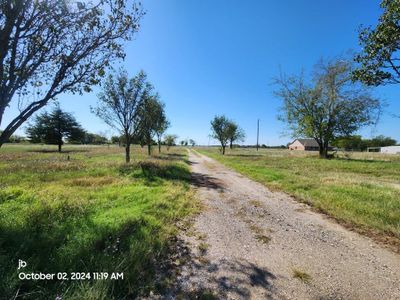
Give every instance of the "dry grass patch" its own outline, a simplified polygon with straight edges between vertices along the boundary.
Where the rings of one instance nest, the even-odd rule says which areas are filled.
[[[267,235],[266,236],[265,230],[258,226],[254,224],[251,224],[249,227],[250,229],[253,233],[255,238],[260,242],[264,244],[267,244],[271,241],[271,237]]]
[[[78,186],[83,187],[91,187],[98,186],[109,185],[117,181],[118,180],[114,177],[109,176],[106,176],[102,177],[85,177],[73,179],[69,181],[66,185]]]
[[[201,242],[198,246],[198,250],[199,250],[201,255],[205,255],[207,252],[209,248],[209,244],[205,242]]]
[[[258,200],[250,200],[249,203],[250,204],[255,207],[258,208],[262,208],[263,206],[262,202]]]
[[[292,273],[293,278],[294,278],[298,279],[304,283],[310,283],[312,279],[311,275],[299,269],[294,268],[292,270],[293,275]]]
[[[207,234],[203,233],[198,233],[197,235],[197,239],[203,241],[205,241],[207,237]]]

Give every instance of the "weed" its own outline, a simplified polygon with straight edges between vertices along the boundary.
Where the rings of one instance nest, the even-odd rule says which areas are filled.
[[[249,203],[250,204],[255,207],[258,208],[264,207],[263,206],[263,205],[261,201],[257,200],[250,200]]]
[[[205,255],[208,250],[209,246],[210,245],[204,242],[201,242],[198,246],[198,248],[200,252],[201,255]]]
[[[298,279],[304,283],[310,283],[312,278],[309,274],[301,270],[297,269],[293,269],[292,271],[293,273],[292,277]]]

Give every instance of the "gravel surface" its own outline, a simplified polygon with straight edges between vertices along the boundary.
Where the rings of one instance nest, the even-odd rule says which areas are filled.
[[[196,217],[193,227],[181,237],[188,248],[189,257],[184,264],[180,265],[174,292],[162,298],[172,298],[209,299],[215,297],[221,299],[400,299],[400,257],[369,239],[354,232],[349,231],[320,214],[313,212],[305,205],[297,202],[287,194],[270,191],[265,187],[227,168],[213,160],[194,151],[190,151],[189,157],[192,167],[193,183],[197,190],[197,196],[205,205],[204,211]]]

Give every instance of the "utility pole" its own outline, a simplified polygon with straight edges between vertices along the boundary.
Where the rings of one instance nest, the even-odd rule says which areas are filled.
[[[257,121],[257,141],[256,148],[258,152],[259,146],[259,118]]]

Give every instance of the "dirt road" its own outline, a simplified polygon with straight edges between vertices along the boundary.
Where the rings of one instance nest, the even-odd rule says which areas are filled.
[[[185,294],[209,296],[212,294],[222,299],[400,299],[400,256],[378,245],[368,238],[347,230],[322,215],[312,212],[306,205],[298,203],[284,193],[272,192],[263,186],[232,171],[211,159],[190,150],[190,160],[192,167],[194,185],[198,188],[197,195],[207,208],[195,218],[194,231],[186,234],[183,238],[189,246],[191,259],[181,268],[178,280],[179,289]]]

